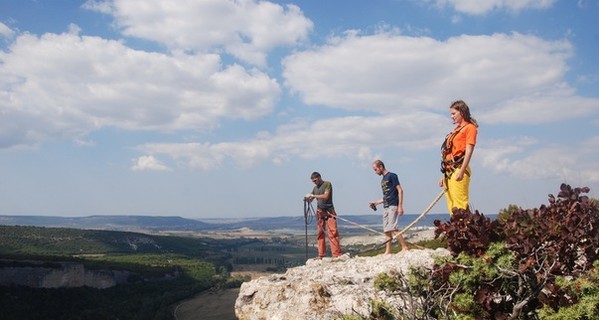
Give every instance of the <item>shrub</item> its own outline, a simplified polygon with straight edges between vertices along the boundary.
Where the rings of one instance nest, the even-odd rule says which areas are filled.
[[[497,228],[498,222],[492,221],[487,217],[477,211],[473,213],[466,209],[454,209],[454,212],[449,222],[442,223],[438,220],[433,221],[436,227],[435,238],[442,235],[446,238],[449,250],[455,255],[464,252],[471,255],[479,256],[483,254],[491,242],[498,240]]]
[[[599,319],[599,281],[597,260],[599,253],[599,208],[596,202],[583,194],[590,192],[588,188],[575,188],[562,184],[557,197],[549,194],[549,203],[536,209],[525,209],[512,205],[502,211],[496,221],[492,221],[477,211],[472,213],[467,210],[455,210],[449,222],[435,221],[436,237],[443,237],[453,256],[438,259],[432,269],[413,269],[409,275],[407,283],[384,278],[385,287],[412,293],[412,298],[422,310],[413,312],[420,319],[536,319],[540,317],[548,319]],[[420,286],[420,290],[413,289],[415,285]]]

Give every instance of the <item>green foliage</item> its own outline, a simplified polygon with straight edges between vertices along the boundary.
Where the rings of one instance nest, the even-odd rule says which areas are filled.
[[[452,302],[452,309],[457,312],[466,314],[470,313],[471,314],[476,314],[477,310],[473,295],[464,293],[460,293],[455,296]]]
[[[125,232],[55,228],[0,226],[0,253],[4,259],[0,261],[0,267],[34,267],[61,268],[61,262],[79,262],[87,269],[127,271],[131,273],[128,283],[105,289],[97,289],[85,287],[52,289],[0,286],[0,318],[13,319],[172,319],[172,304],[190,297],[208,288],[237,287],[248,278],[230,278],[229,248],[256,241],[252,240],[222,240],[159,236]]]
[[[61,228],[53,228],[22,226],[6,226],[0,225],[0,254],[12,256],[24,255],[31,256],[65,256],[99,254],[132,254],[155,253],[170,253],[175,252],[189,256],[200,257],[219,257],[223,255],[222,250],[226,249],[230,241],[226,240],[205,239],[169,236],[148,235],[139,233],[101,230],[92,230]]]
[[[401,283],[398,279],[397,277],[390,276],[389,274],[385,273],[380,273],[374,280],[374,287],[378,290],[382,290],[390,292],[398,291],[401,287]]]
[[[382,301],[378,300],[372,300],[371,303],[371,311],[369,319],[378,320],[394,320],[398,319],[397,315],[394,312],[394,308],[386,303]]]
[[[1,319],[8,319],[146,319],[171,319],[170,306],[174,303],[207,288],[195,285],[186,280],[181,279],[176,281],[149,282],[125,286],[118,286],[106,289],[96,289],[85,287],[76,288],[38,289],[23,287],[0,287],[0,294],[4,298],[0,299]]]
[[[348,315],[342,314],[344,315],[340,315],[340,320],[364,320],[365,318],[358,315]]]
[[[416,242],[415,245],[421,247],[431,249],[443,248],[447,248],[448,247],[446,239],[437,238],[433,238],[435,239],[424,240]]]
[[[514,204],[510,204],[505,208],[500,210],[496,220],[500,223],[504,223],[506,219],[514,213],[519,212],[517,211],[522,210],[522,208]]]
[[[502,210],[496,222],[477,212],[472,213],[466,210],[456,210],[448,223],[435,222],[437,237],[442,235],[452,253],[450,257],[436,258],[433,269],[420,268],[411,270],[406,283],[393,275],[380,276],[376,285],[400,295],[410,293],[411,304],[421,309],[412,312],[413,319],[595,319],[599,319],[599,261],[599,206],[582,194],[590,192],[588,188],[573,188],[563,184],[557,197],[549,195],[549,204],[536,209],[525,210],[514,205]]]
[[[594,268],[584,273],[579,278],[563,277],[556,278],[555,285],[560,288],[564,295],[564,298],[568,297],[571,300],[575,302],[568,306],[556,310],[549,306],[545,306],[540,310],[539,314],[542,319],[551,320],[571,319],[578,320],[586,320],[599,319],[599,261],[595,261]]]

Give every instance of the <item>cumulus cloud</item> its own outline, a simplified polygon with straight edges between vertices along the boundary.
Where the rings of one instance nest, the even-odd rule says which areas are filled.
[[[166,166],[153,156],[149,155],[150,156],[142,156],[137,159],[134,163],[131,169],[134,171],[170,171],[171,169]]]
[[[432,145],[437,146],[440,138],[444,136],[446,125],[445,117],[432,113],[417,112],[411,114],[367,117],[355,116],[325,119],[309,123],[302,121],[298,121],[279,127],[275,133],[261,133],[253,139],[245,141],[214,143],[149,143],[138,146],[137,149],[144,153],[163,154],[171,157],[182,166],[194,170],[206,170],[221,166],[224,161],[231,160],[243,167],[251,167],[262,161],[270,161],[276,164],[284,163],[291,158],[313,159],[317,157],[356,157],[369,162],[374,156],[372,149],[383,145],[390,148],[402,148],[408,150],[416,150],[429,149]],[[387,133],[401,130],[401,135],[391,135]],[[314,139],[314,132],[318,132],[318,136],[327,139]]]
[[[9,38],[9,39],[13,37],[15,33],[13,30],[1,22],[0,23],[0,36],[4,37],[5,38]]]
[[[65,34],[20,34],[5,52],[0,52],[0,108],[4,121],[0,129],[0,148],[37,144],[49,139],[71,139],[82,142],[91,131],[107,127],[135,131],[154,131],[162,133],[215,129],[223,119],[256,120],[271,114],[281,94],[280,83],[262,70],[224,63],[223,52],[264,67],[268,52],[278,46],[293,46],[305,40],[313,25],[296,6],[251,0],[233,1],[215,0],[178,2],[129,0],[92,0],[83,4],[84,8],[113,16],[117,27],[124,35],[158,42],[168,48],[167,53],[142,51],[127,47],[126,42],[79,35],[83,31],[73,24]],[[327,43],[304,50],[297,48],[283,60],[283,77],[286,89],[312,106],[335,108],[335,117],[311,122],[298,121],[281,125],[273,132],[262,132],[249,139],[228,142],[146,143],[137,148],[145,154],[165,154],[181,166],[201,170],[217,167],[229,159],[248,168],[263,160],[281,164],[291,157],[307,158],[317,154],[331,157],[348,156],[371,160],[373,145],[399,146],[413,150],[436,148],[447,127],[447,108],[452,100],[464,98],[472,108],[474,116],[484,124],[540,124],[595,115],[599,109],[599,99],[580,97],[564,80],[568,69],[567,60],[575,54],[569,40],[547,40],[524,34],[460,35],[443,40],[402,35],[398,29],[387,28],[368,35],[354,29],[331,37]],[[438,1],[443,5],[451,5],[464,12],[476,12],[482,8],[506,8],[516,10],[549,6],[553,1]],[[497,163],[514,164],[514,154],[521,154],[526,149],[506,148],[503,153],[495,153]],[[329,137],[326,143],[311,139],[314,131]],[[384,132],[401,130],[401,136],[389,138]],[[316,152],[304,152],[308,147]]]
[[[493,10],[506,10],[514,12],[517,12],[529,9],[545,9],[551,7],[557,0],[433,0],[437,6],[443,7],[447,6],[451,6],[457,11],[472,15],[478,15],[487,13]]]
[[[305,17],[299,7],[291,4],[283,6],[267,1],[244,0],[240,1],[224,0],[182,0],[175,3],[168,0],[153,1],[135,0],[108,0],[104,1],[87,1],[84,8],[112,15],[123,35],[156,41],[175,51],[185,51],[214,52],[221,49],[241,60],[260,66],[266,66],[266,56],[271,49],[278,46],[292,46],[307,39],[308,34],[312,29],[313,23]]]
[[[567,65],[566,61],[572,54],[572,46],[567,40],[547,41],[534,36],[515,33],[474,36],[464,35],[450,38],[444,41],[423,37],[413,37],[392,33],[382,33],[367,35],[351,32],[333,39],[326,45],[290,55],[283,61],[285,85],[308,104],[322,105],[355,111],[373,111],[383,113],[396,113],[411,112],[415,110],[444,111],[452,100],[464,97],[482,115],[481,119],[485,121],[514,122],[550,122],[563,119],[562,106],[567,105],[573,110],[566,117],[577,117],[596,112],[599,108],[599,99],[581,98],[564,81]],[[535,112],[543,105],[543,116]]]
[[[7,52],[0,52],[0,110],[7,125],[0,132],[0,147],[33,144],[49,139],[76,139],[102,127],[113,127],[128,130],[152,130],[166,132],[181,130],[206,130],[214,127],[221,118],[254,119],[267,115],[272,111],[280,93],[280,87],[276,80],[257,70],[247,70],[238,65],[223,66],[219,56],[214,54],[172,55],[140,51],[126,47],[122,42],[77,34],[79,28],[71,27],[71,33],[36,36],[26,33],[16,38]]]
[[[569,144],[547,144],[530,137],[514,137],[508,140],[499,140],[489,143],[494,148],[477,148],[477,153],[481,159],[484,167],[498,174],[509,175],[520,178],[531,179],[556,179],[562,181],[576,181],[599,182],[599,172],[596,162],[591,159],[599,159],[599,137],[593,137],[577,141],[573,141]]]
[[[475,117],[484,124],[544,124],[596,114],[599,107],[599,99],[579,97],[563,79],[567,70],[566,59],[572,55],[572,47],[568,41],[549,41],[523,34],[479,36],[460,36],[441,41],[425,37],[409,37],[394,33],[384,32],[371,35],[362,35],[352,31],[342,36],[334,37],[325,45],[290,55],[283,62],[286,87],[311,105],[332,107],[353,112],[375,112],[370,115],[337,117],[310,122],[297,121],[281,125],[273,133],[263,132],[248,140],[216,143],[203,142],[189,143],[147,143],[138,147],[141,152],[171,156],[181,166],[198,170],[206,170],[220,166],[229,159],[243,167],[250,167],[260,162],[269,161],[279,164],[296,157],[309,159],[315,156],[357,158],[371,160],[373,156],[373,146],[382,145],[413,150],[429,150],[437,147],[447,128],[447,109],[451,101],[464,97],[471,106]],[[495,170],[516,167],[515,172],[536,176],[548,175],[552,170],[531,169],[527,167],[555,150],[545,146],[535,155],[529,154],[527,145],[535,144],[535,138],[520,139],[520,144],[491,150],[482,151],[486,164]],[[312,138],[315,131],[328,139],[320,141]],[[396,131],[402,134],[391,137],[385,133]],[[568,105],[568,113],[563,112],[564,105]]]

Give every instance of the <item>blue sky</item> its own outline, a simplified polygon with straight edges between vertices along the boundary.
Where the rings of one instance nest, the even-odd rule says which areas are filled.
[[[420,0],[334,1],[171,0],[0,1],[0,214],[78,216],[105,214],[174,215],[192,218],[284,216],[303,214],[302,197],[313,188],[308,175],[316,170],[333,183],[335,207],[340,214],[368,214],[368,202],[380,197],[379,179],[370,168],[373,160],[379,158],[398,175],[405,191],[405,207],[407,214],[420,214],[439,192],[439,147],[444,137],[453,127],[448,108],[453,100],[464,99],[481,126],[472,164],[471,200],[475,209],[490,215],[513,203],[529,209],[547,202],[547,194],[557,194],[561,183],[592,188],[590,195],[599,198],[599,0]],[[432,212],[445,212],[443,200]]]

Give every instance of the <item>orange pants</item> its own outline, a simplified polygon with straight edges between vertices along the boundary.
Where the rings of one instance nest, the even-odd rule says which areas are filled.
[[[342,254],[339,241],[339,235],[337,226],[337,222],[335,217],[336,213],[334,209],[329,209],[326,211],[321,209],[317,209],[317,216],[318,220],[317,225],[317,240],[318,254],[320,258],[326,256],[326,249],[325,228],[327,231],[332,257],[336,257],[341,256]]]

